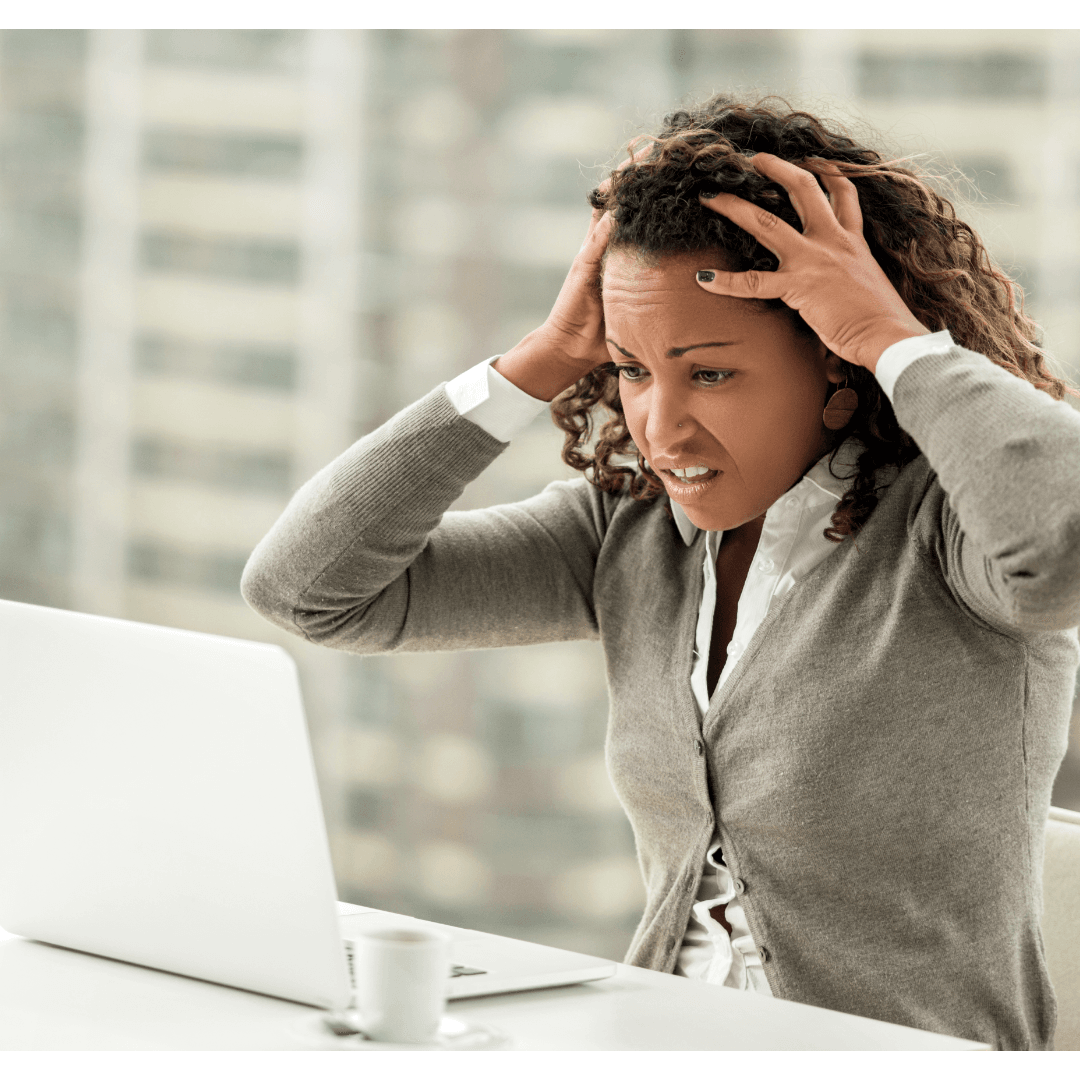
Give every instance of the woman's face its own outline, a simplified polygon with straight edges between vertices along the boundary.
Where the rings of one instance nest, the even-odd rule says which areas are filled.
[[[817,340],[796,329],[796,321],[785,311],[765,310],[754,302],[709,294],[696,285],[696,270],[724,265],[715,253],[690,253],[665,256],[654,266],[646,265],[635,252],[617,248],[608,254],[603,277],[603,305],[609,353],[620,370],[620,393],[629,432],[641,454],[662,479],[672,500],[681,505],[694,525],[707,530],[732,530],[760,516],[829,449],[831,433],[822,425],[822,411],[831,385],[840,380],[839,361]],[[708,472],[681,480],[672,470],[703,468]]]

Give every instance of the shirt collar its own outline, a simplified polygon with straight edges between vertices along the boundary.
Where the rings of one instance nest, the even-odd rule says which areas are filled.
[[[829,461],[832,452],[819,459],[792,490],[808,484],[839,501],[857,472],[857,460],[864,447],[858,440],[850,437],[841,444],[831,467]],[[669,499],[673,517],[680,536],[686,546],[692,546],[700,530],[690,520],[681,506]]]

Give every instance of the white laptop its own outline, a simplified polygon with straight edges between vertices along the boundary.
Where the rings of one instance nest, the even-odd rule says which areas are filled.
[[[409,917],[338,902],[295,664],[283,649],[270,645],[0,600],[0,926],[15,935],[334,1010],[348,1007],[352,996],[346,942],[365,927],[417,924]],[[611,961],[473,931],[443,927],[452,937],[456,976],[449,981],[451,999],[607,978],[617,970]]]

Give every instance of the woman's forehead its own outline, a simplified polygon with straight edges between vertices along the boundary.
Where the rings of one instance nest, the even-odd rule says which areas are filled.
[[[717,324],[756,318],[765,313],[763,305],[758,302],[705,292],[697,285],[696,274],[699,269],[724,269],[714,252],[676,253],[657,257],[630,250],[617,249],[610,254],[603,277],[602,292],[606,318],[611,324],[640,319],[677,323]]]

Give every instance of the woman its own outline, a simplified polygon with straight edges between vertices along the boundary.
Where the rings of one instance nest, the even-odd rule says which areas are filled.
[[[310,640],[357,652],[475,648],[598,637],[605,648],[611,708],[606,752],[611,779],[633,825],[648,898],[627,962],[1016,1049],[1050,1047],[1056,1011],[1039,935],[1042,836],[1053,778],[1064,752],[1080,648],[1080,417],[1063,402],[1011,282],[991,264],[978,238],[921,179],[805,113],[720,99],[675,115],[592,195],[593,222],[548,321],[507,353],[441,386],[349,449],[302,488],[246,567],[243,595],[271,621]],[[588,478],[557,483],[523,503],[464,513],[444,511],[546,402],[568,436],[564,457]]]

